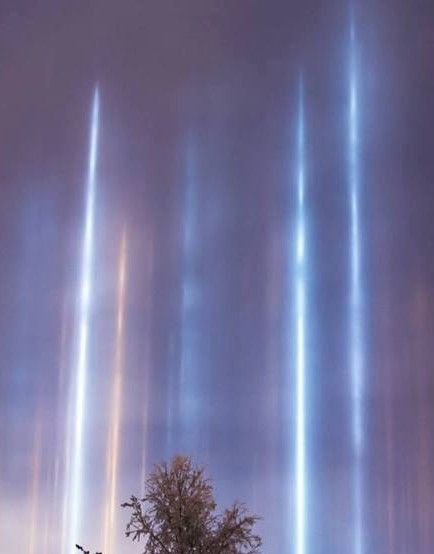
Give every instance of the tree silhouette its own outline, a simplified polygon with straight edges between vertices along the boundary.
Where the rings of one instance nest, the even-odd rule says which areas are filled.
[[[145,540],[144,554],[253,554],[258,553],[262,543],[260,536],[253,532],[253,527],[259,518],[248,513],[244,505],[236,502],[221,514],[217,514],[212,484],[206,476],[202,467],[195,466],[189,457],[177,456],[168,464],[164,463],[156,465],[146,482],[144,499],[133,496],[121,506],[131,509],[131,517],[126,529],[126,536],[135,541]]]

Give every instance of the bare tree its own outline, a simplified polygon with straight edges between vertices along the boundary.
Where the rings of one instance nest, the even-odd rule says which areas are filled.
[[[236,502],[221,514],[217,514],[211,481],[205,475],[203,468],[195,466],[190,458],[182,456],[176,456],[169,465],[165,463],[156,465],[154,470],[146,481],[145,495],[143,499],[133,496],[121,506],[131,509],[131,518],[126,529],[126,536],[135,541],[145,540],[144,554],[254,554],[258,553],[262,543],[260,536],[254,533],[253,528],[259,517],[248,514],[245,506]]]

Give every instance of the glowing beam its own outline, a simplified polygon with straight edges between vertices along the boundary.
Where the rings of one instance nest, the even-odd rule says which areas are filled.
[[[175,443],[176,420],[179,419],[181,445],[176,440],[176,448],[180,446],[188,450],[197,445],[197,438],[199,421],[198,366],[197,354],[198,344],[198,330],[197,313],[200,291],[198,284],[196,271],[197,255],[197,229],[196,225],[198,185],[196,175],[195,145],[190,135],[188,142],[186,156],[186,184],[182,226],[182,245],[180,317],[179,357],[178,372],[172,370],[169,375],[167,410],[167,445],[171,456]]]
[[[64,413],[65,397],[65,376],[67,368],[66,355],[66,350],[68,331],[67,302],[64,298],[60,334],[59,369],[58,374],[57,393],[56,422],[55,455],[53,461],[51,478],[52,488],[51,498],[50,537],[50,544],[49,548],[53,550],[60,547],[60,552],[64,553],[64,542],[66,534],[66,510],[65,497],[62,504],[59,492],[61,489],[63,478],[67,478],[67,461],[65,458],[65,446],[63,438],[64,432],[64,422],[61,415]],[[59,527],[59,513],[61,514]],[[53,532],[56,527],[57,531]]]
[[[186,442],[185,446],[190,448],[194,446],[199,414],[197,383],[197,326],[196,315],[199,292],[196,273],[196,248],[197,182],[195,172],[195,163],[193,146],[190,142],[188,151],[187,166],[187,182],[184,225],[183,230],[183,266],[181,312],[181,350],[180,373],[180,413],[183,438]]]
[[[363,431],[362,410],[363,382],[362,316],[361,248],[360,211],[360,181],[359,158],[359,102],[355,27],[352,20],[350,34],[349,102],[349,164],[350,208],[350,271],[351,275],[350,292],[350,357],[352,400],[352,432],[354,455],[354,550],[356,554],[362,554],[363,550],[362,531],[362,465]]]
[[[86,396],[88,365],[89,336],[92,284],[92,273],[94,241],[96,179],[96,172],[99,120],[99,92],[96,86],[94,93],[91,120],[90,145],[85,210],[85,215],[81,265],[81,281],[78,302],[78,341],[74,373],[72,409],[69,432],[71,444],[68,449],[71,456],[70,475],[68,479],[68,536],[66,548],[71,553],[76,552],[75,543],[80,542],[80,518],[83,508],[82,500],[83,486],[84,438],[86,419]]]
[[[306,458],[306,248],[305,183],[305,133],[303,83],[300,78],[298,123],[297,136],[297,204],[295,258],[295,298],[296,320],[296,392],[295,467],[295,499],[296,503],[295,518],[295,548],[296,554],[305,554],[306,548],[306,479],[307,475]]]
[[[146,248],[146,262],[144,274],[144,296],[145,302],[144,307],[145,323],[143,344],[144,348],[143,357],[143,383],[142,396],[143,400],[142,429],[141,464],[140,481],[141,491],[143,496],[145,492],[145,476],[147,476],[148,460],[148,444],[149,424],[150,402],[151,367],[152,319],[152,291],[154,264],[154,238],[153,229],[147,221],[144,231],[144,237]]]
[[[36,425],[32,461],[32,484],[30,526],[29,533],[28,554],[35,554],[37,550],[37,532],[39,517],[39,500],[41,457],[41,425],[39,421]]]
[[[117,309],[116,330],[115,357],[113,373],[112,396],[110,407],[110,418],[106,460],[106,492],[103,531],[103,554],[112,554],[115,550],[116,530],[115,521],[115,512],[117,505],[118,464],[119,460],[119,440],[121,419],[122,401],[123,361],[125,303],[125,290],[127,265],[126,242],[126,235],[124,230],[122,237],[118,266],[117,291]]]

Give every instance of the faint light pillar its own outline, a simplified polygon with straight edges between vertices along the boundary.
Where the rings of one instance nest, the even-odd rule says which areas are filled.
[[[115,512],[118,507],[117,497],[119,465],[120,432],[122,409],[123,365],[125,308],[127,265],[127,239],[125,229],[122,234],[117,273],[117,304],[116,327],[113,373],[112,374],[110,412],[106,458],[106,485],[103,528],[103,554],[113,554],[116,550],[116,537],[117,537]]]
[[[296,315],[295,332],[296,357],[295,362],[296,375],[295,386],[295,501],[295,554],[306,554],[306,493],[307,471],[306,446],[306,225],[305,202],[305,129],[303,81],[300,77],[297,134],[297,151],[296,204],[297,208],[296,217],[295,248],[295,311]]]
[[[187,153],[187,179],[183,228],[183,249],[182,272],[181,307],[180,380],[179,399],[182,446],[190,450],[198,446],[198,440],[200,420],[200,371],[198,353],[200,340],[199,333],[198,311],[200,307],[201,293],[197,275],[198,251],[198,228],[197,223],[198,211],[197,207],[198,197],[197,167],[196,156],[196,145],[190,136]]]

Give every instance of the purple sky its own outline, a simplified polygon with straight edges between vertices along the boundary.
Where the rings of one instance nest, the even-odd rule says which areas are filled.
[[[117,458],[115,477],[116,505],[141,489],[143,469],[182,451],[208,466],[222,505],[238,498],[263,517],[264,552],[296,554],[296,432],[294,250],[297,215],[296,197],[298,80],[303,73],[305,112],[305,188],[306,262],[303,273],[306,296],[306,554],[355,553],[354,467],[361,466],[364,553],[431,554],[434,548],[434,340],[434,7],[431,2],[394,0],[355,2],[353,12],[357,36],[359,225],[361,307],[359,311],[363,381],[361,405],[364,445],[358,462],[354,456],[351,354],[354,350],[351,299],[351,227],[348,122],[349,107],[350,7],[347,2],[172,0],[20,1],[0,1],[0,551],[12,554],[55,554],[67,535],[74,479],[73,432],[77,423],[76,401],[81,287],[92,102],[96,86],[100,101],[90,277],[91,297],[86,316],[88,339],[81,470],[76,483],[82,489],[77,541],[102,549],[111,467],[108,461]],[[123,232],[127,247],[122,331],[116,331],[119,317],[119,260]],[[126,515],[116,508],[117,553],[140,552],[121,537]],[[115,376],[121,376],[117,418]]]

